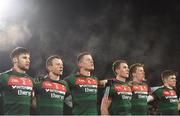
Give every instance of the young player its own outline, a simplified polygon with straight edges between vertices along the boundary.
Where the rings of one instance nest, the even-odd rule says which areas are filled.
[[[112,68],[116,76],[112,83],[113,84],[109,87],[107,87],[103,98],[102,100],[101,109],[101,114],[104,115],[130,115],[131,113],[131,100],[132,94],[130,86],[126,83],[126,80],[129,76],[129,69],[126,61],[124,60],[118,60],[113,63],[113,67]]]
[[[132,80],[130,86],[131,84],[132,94],[131,106],[132,105],[131,111],[133,115],[147,115],[148,111],[147,112],[148,108],[147,100],[148,92],[148,85],[144,82],[145,78],[144,65],[139,63],[136,63],[130,66],[130,75]]]
[[[178,115],[178,111],[180,108],[180,106],[177,96],[175,89],[176,85],[176,73],[174,71],[170,70],[166,70],[164,71],[163,71],[161,75],[162,81],[164,86],[163,86],[159,88],[153,92],[153,98],[157,100],[159,108],[160,114],[163,115]]]

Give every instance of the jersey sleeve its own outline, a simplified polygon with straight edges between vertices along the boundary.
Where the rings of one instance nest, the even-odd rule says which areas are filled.
[[[153,96],[156,98],[160,99],[162,95],[162,90],[160,88],[158,89],[153,92]]]
[[[70,77],[66,77],[64,80],[66,83],[68,90],[70,91],[72,87],[74,82],[73,83],[74,79],[74,76],[68,76]]]
[[[66,81],[65,80],[66,91],[67,89],[66,94],[69,95],[70,94],[70,90],[68,85]]]

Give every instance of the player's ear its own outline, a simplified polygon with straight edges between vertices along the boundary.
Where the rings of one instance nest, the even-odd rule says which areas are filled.
[[[166,79],[165,78],[161,78],[162,82],[165,83],[166,81]]]
[[[48,73],[49,72],[53,71],[52,70],[52,66],[51,65],[47,66]]]
[[[17,57],[13,57],[15,58],[12,58],[12,62],[15,63],[17,63],[18,60]]]
[[[132,73],[132,77],[135,77],[136,73]]]
[[[77,61],[77,66],[80,67],[82,67],[82,63],[79,61],[78,63]]]

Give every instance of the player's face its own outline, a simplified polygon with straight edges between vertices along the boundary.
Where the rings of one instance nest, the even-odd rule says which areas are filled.
[[[20,70],[27,71],[29,69],[30,63],[30,54],[20,54],[19,56],[15,58],[15,63]]]
[[[52,64],[53,65],[49,66],[49,71],[53,73],[55,75],[59,76],[63,74],[63,63],[61,59],[56,58],[52,60]]]
[[[121,63],[118,69],[116,70],[117,74],[124,78],[128,78],[129,76],[129,69],[127,63]]]
[[[174,75],[170,75],[167,79],[167,84],[172,87],[175,87],[176,85],[176,76]]]
[[[84,68],[83,69],[91,71],[94,70],[94,63],[91,55],[84,55],[80,61],[79,64],[80,68]]]
[[[134,78],[135,78],[140,81],[146,80],[145,79],[145,75],[144,68],[142,67],[137,67],[135,73],[134,74]]]

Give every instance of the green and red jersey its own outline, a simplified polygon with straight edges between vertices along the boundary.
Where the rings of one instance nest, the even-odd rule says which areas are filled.
[[[131,87],[125,82],[120,81],[115,79],[114,81],[113,79],[112,85],[110,87],[109,91],[105,91],[110,93],[105,93],[111,100],[112,98],[111,106],[110,104],[109,110],[108,108],[110,114],[113,115],[130,115],[131,113],[131,104],[132,94]],[[109,87],[105,88],[108,89],[108,88]]]
[[[3,110],[3,114],[8,115],[29,115],[30,113],[31,99],[31,95],[33,88],[33,83],[32,78],[28,75],[24,73],[20,73],[13,70],[10,70],[5,72],[0,75],[0,88],[2,103]]]
[[[147,112],[148,108],[147,100],[148,92],[148,88],[147,84],[142,82],[140,83],[138,83],[132,82],[132,87],[131,85],[132,93],[132,98],[131,102],[132,108],[131,107],[132,111],[131,111],[133,115],[147,115],[148,111]]]
[[[153,93],[154,96],[157,100],[159,106],[159,110],[161,114],[166,115],[178,115],[178,100],[177,95],[174,89],[172,89],[168,88],[164,86],[160,88],[159,88],[155,91]]]
[[[72,98],[73,105],[72,114],[75,115],[96,115],[98,114],[97,107],[97,91],[98,81],[96,77],[94,76],[85,76],[77,74],[76,74],[69,77],[65,78],[65,80],[68,84]]]
[[[52,80],[48,77],[47,77],[38,82],[35,82],[35,87],[34,89],[36,98],[37,110],[37,114],[42,115],[62,115],[63,113],[64,99],[66,94],[67,94],[69,90],[65,81],[61,80],[58,81]]]

